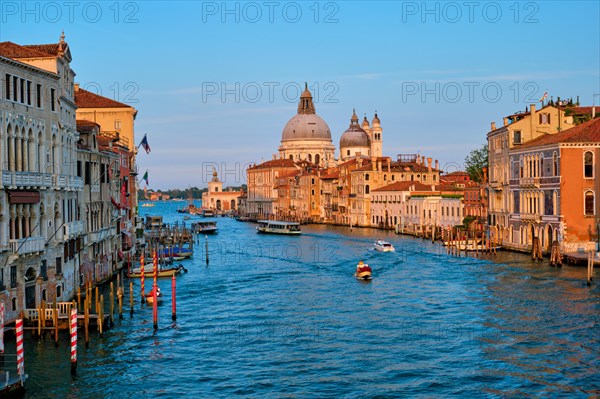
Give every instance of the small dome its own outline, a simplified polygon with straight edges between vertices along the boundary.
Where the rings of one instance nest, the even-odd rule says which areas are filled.
[[[378,116],[376,112],[372,121],[372,125],[374,126],[377,125],[375,124],[380,125],[380,118],[379,120]]]
[[[340,139],[340,148],[355,147],[370,147],[370,142],[369,138],[367,134],[358,124],[358,118],[355,112],[352,113],[351,123],[349,127],[342,135]]]
[[[371,127],[370,126],[370,125],[367,119],[366,114],[365,116],[362,123],[362,127],[363,129]]]

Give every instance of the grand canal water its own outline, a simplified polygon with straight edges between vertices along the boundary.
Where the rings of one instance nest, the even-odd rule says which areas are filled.
[[[169,299],[159,307],[159,330],[154,332],[151,308],[136,304],[133,319],[128,314],[101,338],[93,332],[88,350],[80,346],[77,377],[70,377],[67,336],[63,336],[57,349],[48,339],[41,343],[26,335],[27,398],[220,398],[243,397],[270,398],[349,398],[544,396],[586,397],[600,394],[600,288],[585,286],[585,268],[552,268],[546,263],[534,264],[526,256],[504,253],[491,260],[449,257],[438,244],[370,229],[354,229],[304,225],[302,237],[284,237],[257,235],[253,224],[218,217],[219,234],[209,238],[210,266],[205,266],[204,244],[197,246],[193,259],[183,262],[190,272],[178,278],[178,320],[172,323]],[[182,203],[158,203],[154,208],[140,208],[142,213],[163,214],[166,223],[183,219],[175,210]],[[352,277],[357,261],[362,259],[374,267],[374,280],[365,284]],[[378,253],[371,249],[375,238],[386,238],[396,246],[396,253]],[[159,283],[164,293],[170,298],[170,280]]]

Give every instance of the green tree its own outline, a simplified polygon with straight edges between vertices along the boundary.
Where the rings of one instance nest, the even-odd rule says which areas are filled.
[[[488,168],[488,145],[484,144],[481,148],[472,150],[465,159],[465,171],[469,174],[471,179],[477,182],[482,182],[484,177],[483,172],[483,167]]]

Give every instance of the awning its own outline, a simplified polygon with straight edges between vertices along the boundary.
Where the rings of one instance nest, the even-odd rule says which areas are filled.
[[[8,190],[9,198],[9,204],[31,204],[40,202],[40,193],[37,191],[22,191]]]

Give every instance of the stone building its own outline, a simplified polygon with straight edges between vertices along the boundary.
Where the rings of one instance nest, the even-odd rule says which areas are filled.
[[[599,208],[597,196],[600,191],[598,158],[600,154],[600,117],[555,134],[543,136],[524,144],[510,152],[510,217],[505,245],[516,249],[531,250],[533,237],[539,237],[543,250],[548,251],[553,241],[558,240],[566,252],[595,249],[598,242],[598,230],[600,229]]]
[[[11,42],[0,42],[0,76],[1,80],[0,103],[0,163],[2,170],[0,197],[0,300],[6,304],[6,323],[14,320],[22,309],[36,307],[41,301],[66,300],[72,297],[79,283],[78,268],[84,231],[79,216],[78,200],[83,188],[83,179],[77,175],[77,142],[79,138],[76,128],[73,83],[75,73],[70,66],[72,59],[69,47],[62,34],[58,43],[22,46]]]
[[[223,182],[220,181],[216,170],[213,170],[213,178],[208,184],[208,190],[202,194],[202,209],[208,209],[219,212],[229,212],[237,210],[237,199],[243,193],[240,191],[223,191]]]

